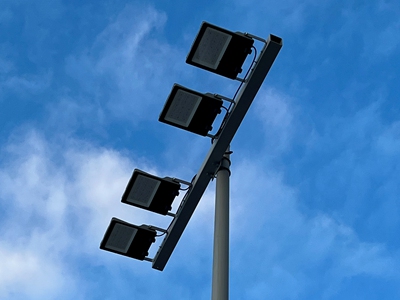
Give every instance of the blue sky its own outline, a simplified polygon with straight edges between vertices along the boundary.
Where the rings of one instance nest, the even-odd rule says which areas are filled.
[[[134,167],[161,176],[177,177],[189,181],[198,170],[210,146],[210,140],[161,123],[157,119],[173,84],[178,83],[198,91],[233,96],[238,83],[187,65],[184,60],[203,20],[234,31],[248,32],[266,38],[272,33],[283,38],[284,46],[232,143],[230,299],[400,299],[400,203],[400,105],[398,98],[400,91],[400,3],[394,0],[350,1],[283,0],[279,1],[214,1],[210,4],[186,1],[55,1],[0,0],[0,299],[210,299],[214,197],[215,183],[211,182],[163,273],[152,269],[150,264],[99,250],[99,244],[112,216],[137,224],[151,224],[166,228],[171,220],[119,203]]]

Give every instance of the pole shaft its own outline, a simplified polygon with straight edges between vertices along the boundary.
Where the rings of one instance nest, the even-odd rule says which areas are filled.
[[[212,300],[228,300],[229,296],[229,192],[230,158],[229,146],[221,162],[221,165],[217,173],[216,184],[215,211],[214,238],[213,261],[212,286]]]

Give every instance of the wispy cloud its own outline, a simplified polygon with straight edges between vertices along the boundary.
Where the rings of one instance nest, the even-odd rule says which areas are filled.
[[[53,298],[63,295],[70,297],[76,290],[63,291],[66,285],[75,284],[77,268],[65,264],[67,260],[74,259],[86,253],[98,258],[98,245],[111,217],[115,215],[124,218],[130,219],[122,204],[118,205],[119,199],[130,175],[132,163],[117,153],[106,149],[94,150],[81,142],[80,146],[71,144],[66,151],[53,144],[48,143],[38,132],[30,132],[21,140],[11,143],[3,151],[4,157],[0,172],[2,208],[2,246],[1,275],[1,290],[3,295],[27,295],[41,299]],[[140,214],[136,217],[140,223]],[[36,278],[30,281],[26,278]]]
[[[2,231],[0,252],[2,256],[0,263],[0,292],[5,297],[40,299],[69,299],[76,297],[84,299],[86,293],[92,293],[99,283],[93,281],[86,275],[92,269],[100,268],[108,277],[110,272],[126,272],[140,280],[144,273],[159,274],[147,264],[128,260],[137,267],[127,267],[127,258],[119,257],[99,250],[99,245],[110,220],[114,216],[135,224],[150,224],[166,228],[171,218],[158,216],[120,203],[120,198],[134,167],[140,168],[156,175],[159,171],[139,158],[135,160],[129,159],[116,151],[110,149],[96,148],[85,142],[71,139],[63,142],[47,140],[40,132],[32,130],[13,137],[2,150],[2,161],[0,167],[0,195],[2,211],[1,227]],[[206,193],[182,241],[186,246],[177,248],[168,267],[169,272],[186,269],[189,261],[194,262],[200,267],[205,258],[209,264],[210,257],[208,251],[211,244],[213,197]],[[177,293],[186,297],[194,286],[183,287],[168,275],[158,279],[160,285],[166,288],[175,285]],[[139,285],[133,287],[137,292],[138,297],[160,297],[159,292],[151,289],[140,290]],[[150,255],[154,255],[157,247],[154,245]],[[80,274],[85,267],[86,273]],[[193,268],[193,275],[198,272]],[[26,280],[32,277],[36,280]],[[206,219],[210,220],[204,225]]]
[[[265,90],[260,90],[260,95],[255,102],[255,111],[261,123],[264,126],[263,131],[266,141],[276,152],[281,153],[286,150],[292,144],[293,134],[295,130],[295,122],[294,118],[296,115],[294,106],[290,97],[275,89],[270,88]]]
[[[169,43],[180,38],[168,35],[175,23],[189,28],[176,30],[178,35],[192,28],[184,43],[192,43],[193,26],[175,5],[167,14],[147,4],[117,4],[109,13],[104,6],[95,11],[89,2],[76,7],[43,0],[30,4],[26,1],[3,1],[7,6],[0,14],[1,25],[19,30],[21,35],[9,34],[10,42],[0,44],[0,90],[10,101],[37,98],[46,106],[26,108],[32,119],[18,119],[19,111],[12,118],[13,133],[8,133],[0,150],[0,299],[105,299],[134,297],[138,299],[209,299],[210,293],[214,199],[214,181],[205,193],[164,271],[155,272],[147,262],[140,262],[99,250],[99,243],[112,216],[137,224],[151,224],[166,228],[172,218],[158,216],[120,203],[120,198],[134,167],[156,174],[191,180],[209,146],[209,140],[165,127],[161,129],[153,125],[174,80],[187,82],[189,87],[228,95],[236,84],[208,74],[181,70],[186,52]],[[212,5],[226,5],[220,10],[210,11],[207,16],[222,22],[235,23],[231,28],[265,36],[267,30],[283,36],[285,45],[268,79],[273,88],[262,88],[233,143],[231,187],[231,295],[238,299],[342,299],[342,295],[361,295],[365,291],[371,299],[379,290],[381,281],[390,296],[399,295],[400,267],[398,228],[400,223],[399,188],[400,126],[397,107],[396,55],[399,48],[395,33],[399,26],[395,1],[376,1],[367,4],[285,0],[278,3],[220,2]],[[102,137],[94,142],[86,128]],[[16,36],[31,47],[20,46]],[[168,23],[168,17],[185,20]],[[41,123],[34,130],[29,121]],[[151,248],[151,257],[157,249],[158,242]],[[202,15],[191,9],[194,19]]]
[[[127,268],[126,259],[99,250],[98,245],[111,217],[115,216],[137,224],[145,223],[158,225],[159,219],[134,208],[129,208],[118,202],[134,166],[155,173],[160,172],[139,159],[129,159],[114,150],[94,147],[87,143],[77,140],[69,140],[64,143],[53,143],[35,130],[12,140],[4,149],[0,174],[1,194],[3,212],[2,223],[2,253],[6,259],[1,262],[1,292],[6,296],[12,293],[23,296],[28,295],[42,299],[58,297],[70,298],[79,294],[76,284],[83,278],[79,275],[84,259],[84,266],[89,269],[101,268],[105,272],[117,272],[140,278],[146,273],[155,272],[147,265],[136,269],[139,264],[129,260],[136,268]],[[232,167],[232,225],[231,252],[232,270],[251,270],[244,279],[243,272],[232,272],[232,283],[245,282],[246,289],[235,291],[236,295],[248,299],[255,298],[261,294],[271,297],[287,297],[294,299],[314,292],[326,299],[340,292],[345,279],[363,275],[390,280],[397,280],[398,257],[389,252],[384,243],[364,241],[351,224],[321,210],[308,211],[304,204],[300,188],[285,183],[285,173],[267,169],[256,161],[243,160],[238,156]],[[200,268],[211,267],[211,254],[213,211],[213,185],[203,198],[161,278],[152,273],[161,288],[169,286],[181,275],[194,276],[208,288],[209,275],[205,271],[195,276]],[[28,274],[42,280],[19,284],[25,277],[21,276],[22,264],[14,263],[22,257],[26,258]],[[395,142],[397,124],[393,124],[381,136],[386,137],[385,145]],[[91,292],[97,284],[86,277],[86,284],[79,287],[79,291]],[[189,282],[186,287],[176,286],[183,298],[196,288]],[[143,297],[159,297],[159,293],[146,289],[136,292]],[[291,115],[294,111],[284,109],[285,114]],[[210,297],[205,289],[202,298]],[[323,267],[325,276],[318,277]],[[291,127],[278,128],[279,132]],[[6,276],[5,270],[14,276]],[[187,264],[193,266],[187,270]],[[66,285],[69,292],[65,294]]]
[[[266,297],[296,299],[310,296],[329,299],[342,289],[342,283],[347,279],[357,276],[369,276],[395,281],[399,279],[397,268],[399,261],[397,256],[390,253],[384,244],[379,243],[363,242],[352,227],[324,213],[310,214],[303,207],[299,191],[293,187],[286,185],[281,174],[266,171],[261,167],[246,161],[235,167],[232,174],[238,174],[233,178],[232,205],[233,214],[232,225],[232,260],[234,270],[244,270],[245,274],[236,271],[232,280],[236,282],[246,281],[246,289],[240,292],[242,298],[253,299],[262,294]],[[316,275],[323,269],[325,275],[321,277]]]
[[[170,85],[169,76],[176,71],[176,57],[177,51],[166,42],[155,38],[153,33],[161,31],[166,21],[166,15],[150,7],[136,7],[128,5],[97,37],[93,45],[88,45],[86,50],[76,55],[72,55],[67,59],[66,66],[67,73],[78,82],[92,102],[97,104],[103,110],[114,118],[120,118],[135,123],[148,117],[158,115],[159,109],[169,91]]]
[[[20,299],[52,299],[60,297],[63,298],[61,291],[74,289],[76,288],[74,279],[67,275],[64,270],[65,266],[62,266],[62,262],[54,258],[50,252],[46,253],[38,253],[25,249],[27,245],[16,245],[14,241],[12,246],[3,242],[0,250],[0,254],[2,258],[1,262],[0,279],[0,296],[5,299],[15,295]]]
[[[46,72],[48,73],[37,75],[14,75],[8,76],[1,82],[0,86],[0,90],[6,91],[20,96],[24,96],[28,95],[30,96],[41,93],[49,87],[52,81],[52,76],[51,72]],[[9,63],[5,65],[6,69],[10,70],[12,65]]]

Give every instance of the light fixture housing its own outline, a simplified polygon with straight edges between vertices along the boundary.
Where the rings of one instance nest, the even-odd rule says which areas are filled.
[[[204,136],[206,136],[211,129],[216,116],[220,113],[223,102],[222,100],[209,93],[203,94],[193,90],[192,90],[175,83],[170,94],[159,117],[159,121]]]
[[[100,244],[100,249],[108,251],[143,261],[148,255],[148,251],[152,243],[155,242],[156,232],[155,230],[146,225],[137,226],[126,222],[113,217]]]
[[[203,22],[189,53],[186,59],[186,63],[190,64],[215,73],[232,79],[236,79],[238,74],[242,72],[242,66],[248,54],[250,54],[254,41],[253,39],[239,32],[233,32],[216,26],[206,22]]]
[[[121,202],[164,215],[166,215],[171,209],[174,198],[179,195],[180,183],[169,177],[162,178],[149,174],[138,169],[135,169],[122,196]]]

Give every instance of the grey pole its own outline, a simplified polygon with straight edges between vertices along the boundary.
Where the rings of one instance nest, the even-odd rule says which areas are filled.
[[[216,186],[215,209],[214,237],[213,260],[212,285],[212,300],[228,300],[229,296],[229,194],[230,158],[230,151],[229,146],[223,157],[216,176]]]

